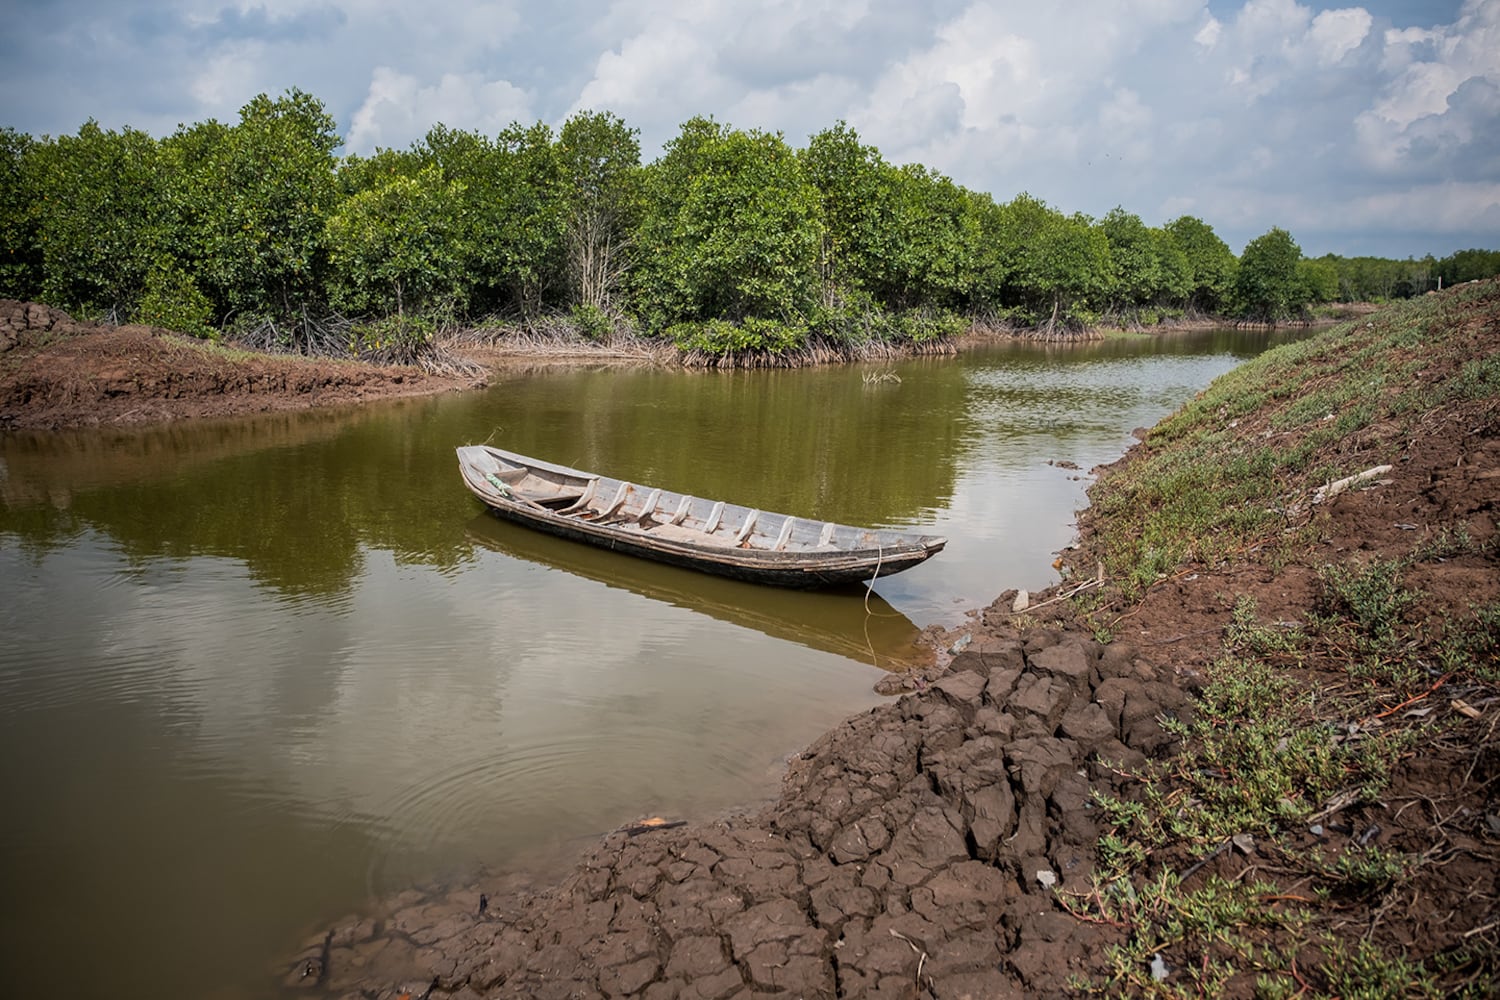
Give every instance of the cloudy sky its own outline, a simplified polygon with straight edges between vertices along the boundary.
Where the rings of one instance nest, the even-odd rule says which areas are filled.
[[[160,135],[211,117],[232,122],[250,97],[298,87],[319,97],[338,121],[347,153],[408,145],[437,123],[494,134],[512,121],[560,123],[579,109],[612,110],[639,131],[647,160],[693,115],[709,114],[736,127],[780,131],[795,147],[842,118],[891,162],[920,162],[1003,201],[1024,190],[1061,209],[1099,216],[1118,204],[1156,225],[1188,212],[1210,222],[1235,251],[1273,225],[1289,229],[1308,255],[1442,256],[1466,247],[1500,248],[1500,0],[1365,0],[1363,6],[1281,0],[502,0],[7,0],[0,64],[0,123],[37,135],[72,133],[90,116],[111,129],[129,125]]]

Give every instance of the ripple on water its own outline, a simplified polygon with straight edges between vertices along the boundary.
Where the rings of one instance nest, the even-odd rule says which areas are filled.
[[[231,560],[132,557],[112,543],[91,534],[73,546],[29,560],[5,545],[0,549],[0,629],[8,641],[0,645],[0,712],[29,712],[104,701],[118,703],[164,698],[169,702],[203,687],[237,683],[232,664],[244,659],[237,651],[267,649],[284,622],[279,615],[246,613],[254,587],[241,565]]]
[[[369,884],[373,895],[408,885],[413,879],[444,865],[503,864],[519,857],[555,850],[562,840],[574,843],[576,848],[632,819],[664,809],[679,813],[692,810],[692,803],[683,798],[678,774],[664,773],[663,762],[681,758],[681,734],[653,730],[644,724],[605,732],[553,733],[523,742],[505,738],[460,759],[446,758],[440,769],[409,776],[361,815],[350,812],[339,821],[363,825],[377,840],[369,862]],[[745,760],[717,750],[692,760],[692,774],[704,789],[722,790],[725,783],[744,784]],[[657,797],[661,788],[671,789],[672,802]]]

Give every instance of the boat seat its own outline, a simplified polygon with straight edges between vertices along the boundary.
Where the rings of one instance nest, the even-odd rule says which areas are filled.
[[[596,476],[589,480],[584,490],[571,505],[557,511],[562,514],[573,514],[584,508],[593,497],[597,488],[598,480]]]
[[[632,484],[622,481],[614,497],[606,507],[598,510],[585,510],[578,514],[580,519],[594,521],[601,523],[614,523],[609,520],[615,518],[620,512],[633,489]]]

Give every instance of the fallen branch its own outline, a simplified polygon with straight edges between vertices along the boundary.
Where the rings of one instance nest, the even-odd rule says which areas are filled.
[[[1355,486],[1391,471],[1392,466],[1387,464],[1374,467],[1325,485],[1316,491],[1312,500],[1312,504],[1320,504]]]
[[[1370,718],[1367,722],[1372,720],[1385,718],[1427,697],[1437,690],[1453,676],[1451,672],[1441,676],[1429,689],[1405,701]]]
[[[1101,586],[1105,581],[1103,565],[1099,562],[1096,578],[1085,582],[1065,592],[1037,604],[1031,604],[1019,611],[1012,611],[1008,613],[1011,617],[1023,614],[1028,614],[1038,609],[1070,598],[1090,588]]]

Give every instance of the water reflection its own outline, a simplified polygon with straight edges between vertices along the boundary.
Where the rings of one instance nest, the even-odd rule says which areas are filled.
[[[565,572],[763,633],[770,637],[862,661],[886,670],[903,669],[927,661],[928,654],[916,645],[920,629],[881,597],[859,586],[829,591],[801,592],[749,584],[635,558],[543,534],[483,513],[468,522],[468,536],[478,544],[511,557]]]

